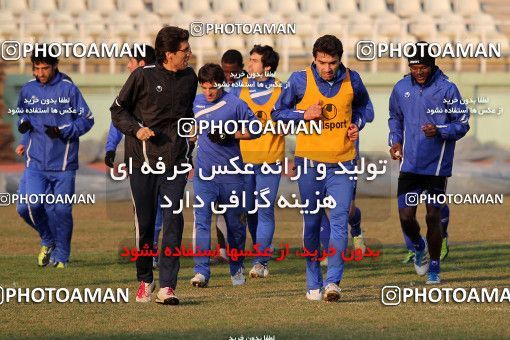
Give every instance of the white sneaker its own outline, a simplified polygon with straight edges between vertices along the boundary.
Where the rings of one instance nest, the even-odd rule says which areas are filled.
[[[244,285],[246,280],[243,272],[243,268],[240,268],[233,277],[232,275],[231,278],[233,286]]]
[[[146,283],[143,281],[141,281],[137,292],[136,298],[136,302],[150,302],[151,298],[151,294],[155,289],[155,285],[154,280],[150,283]]]
[[[323,290],[321,289],[316,289],[314,290],[308,290],[306,293],[306,298],[311,301],[322,301],[323,297]]]
[[[427,243],[424,239],[425,243],[425,246],[423,251],[415,251],[414,264],[415,269],[417,274],[420,276],[426,275],[429,269],[429,256]]]
[[[269,271],[267,265],[264,265],[260,263],[256,263],[250,271],[249,273],[250,277],[255,278],[264,278],[268,276],[269,275]]]
[[[169,287],[165,287],[159,289],[155,302],[158,303],[168,305],[177,305],[179,304],[179,300],[176,296],[173,289]]]
[[[199,273],[196,273],[194,277],[192,278],[190,282],[191,282],[192,286],[200,288],[204,288],[207,287],[208,283],[208,281],[203,274]]]
[[[338,301],[340,298],[340,288],[334,283],[329,283],[325,288],[324,298],[326,301],[333,302]]]

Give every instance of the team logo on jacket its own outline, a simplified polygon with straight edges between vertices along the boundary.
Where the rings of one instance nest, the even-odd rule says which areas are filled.
[[[337,109],[335,105],[330,103],[329,104],[325,104],[322,108],[322,115],[326,120],[330,120],[336,117],[337,113]]]
[[[158,92],[162,92],[163,89],[162,86],[158,85],[157,87],[156,85],[156,91]]]
[[[257,111],[256,113],[255,111],[255,115],[262,123],[266,123],[268,119],[267,118],[267,114],[263,111]]]
[[[408,91],[404,93],[404,97],[407,98],[411,97],[410,96],[410,92]]]

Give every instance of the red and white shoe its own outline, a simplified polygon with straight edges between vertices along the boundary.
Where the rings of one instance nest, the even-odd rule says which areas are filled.
[[[159,288],[155,302],[158,303],[166,305],[177,305],[179,304],[179,300],[176,296],[173,289],[169,287]]]
[[[151,294],[155,289],[155,284],[153,280],[151,283],[146,283],[143,281],[141,281],[137,292],[136,298],[136,302],[150,302],[151,298]]]

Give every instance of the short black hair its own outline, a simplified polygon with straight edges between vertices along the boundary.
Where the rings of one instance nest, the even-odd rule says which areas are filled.
[[[242,68],[244,67],[243,59],[242,55],[240,51],[233,49],[231,49],[226,51],[223,55],[221,59],[221,63],[230,64],[235,64]]]
[[[45,63],[53,66],[58,64],[58,59],[56,56],[57,52],[55,48],[50,48],[50,45],[43,43],[44,44],[36,44],[34,52],[32,52],[31,58],[30,58],[33,65],[41,63]],[[40,45],[42,45],[43,49],[41,51]]]
[[[189,34],[188,30],[173,26],[164,26],[158,33],[155,42],[155,49],[156,59],[158,63],[163,63],[165,60],[165,52],[178,52],[181,42],[186,42],[189,38]]]
[[[316,40],[313,46],[313,56],[315,59],[318,53],[324,53],[333,56],[337,56],[341,59],[343,52],[343,46],[340,40],[336,37],[332,35],[324,35]]]
[[[251,56],[254,52],[262,56],[261,59],[263,67],[265,67],[269,66],[270,68],[270,72],[275,72],[278,66],[279,60],[279,55],[271,46],[265,45],[264,46],[260,45],[255,45],[249,53]]]
[[[146,65],[150,65],[155,63],[156,61],[156,57],[154,48],[152,46],[145,44],[142,45],[145,47],[145,56],[141,56],[139,52],[133,47],[131,51],[132,58],[136,59],[138,63],[139,62],[144,61]]]
[[[198,79],[199,83],[208,83],[215,84],[213,83],[220,84],[226,82],[225,74],[224,74],[223,70],[220,65],[212,63],[207,63],[199,69],[198,74]]]

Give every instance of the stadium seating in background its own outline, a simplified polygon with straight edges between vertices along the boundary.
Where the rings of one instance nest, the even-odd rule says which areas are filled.
[[[250,15],[254,17],[259,17],[265,15],[271,11],[269,3],[269,0],[255,0],[257,1],[249,0],[243,0],[242,4],[243,12]]]
[[[57,8],[55,0],[29,0],[28,2],[29,6],[28,6],[30,11],[38,12],[44,15],[48,15],[56,11],[58,9]]]
[[[183,12],[195,16],[207,16],[203,14],[208,14],[211,12],[211,8],[209,2],[209,0],[183,0],[182,2],[183,8]]]
[[[2,11],[6,10],[18,16],[27,11],[28,10],[28,6],[26,1],[24,0],[3,0],[2,3]]]
[[[324,13],[329,11],[328,6],[326,0],[301,0],[301,11],[302,13],[306,13],[306,15],[314,17],[317,17]]]
[[[64,37],[68,37],[76,35],[78,33],[78,29],[76,24],[76,20],[70,14],[65,12],[56,11],[52,13],[48,16],[49,30],[50,34],[54,34],[59,35]]]
[[[192,64],[200,66],[199,61],[217,61],[219,53],[234,47],[244,53],[250,50],[254,43],[277,45],[281,55],[291,60],[285,60],[286,71],[290,65],[300,67],[307,64],[313,43],[317,37],[326,34],[334,34],[340,37],[345,46],[345,62],[350,60],[354,62],[355,44],[359,39],[398,42],[424,40],[442,43],[457,41],[464,42],[490,42],[499,43],[505,56],[509,54],[510,12],[507,0],[257,0],[43,0],[0,0],[0,38],[33,42],[51,38],[87,42],[98,42],[99,37],[106,42],[147,42],[154,45],[155,36],[163,25],[168,24],[190,29],[190,23],[196,21],[207,23],[291,23],[296,25],[296,35],[287,37],[276,36],[224,35],[211,33],[201,39],[194,39]]]
[[[240,3],[237,1],[214,0],[213,0],[212,3],[212,9],[214,13],[221,14],[227,17],[238,15],[242,11],[241,8]]]
[[[357,6],[355,0],[330,0],[330,12],[334,14],[338,15],[343,18],[349,17],[349,16],[357,14],[358,12]]]
[[[479,0],[454,0],[453,3],[454,11],[455,13],[463,16],[466,17],[474,16],[480,14],[481,10],[481,8]]]
[[[422,12],[420,1],[421,0],[395,0],[394,4],[394,8],[395,12],[398,16],[405,18],[408,18],[416,15]]]
[[[117,8],[116,8],[114,0],[88,0],[88,10],[94,11],[97,12],[103,16],[107,16],[116,12],[117,12]]]
[[[131,16],[134,16],[144,11],[145,10],[145,6],[142,0],[117,0],[117,2],[118,10]]]
[[[451,14],[451,4],[449,0],[424,0],[424,12],[434,17],[446,16],[447,15]]]
[[[16,22],[16,19],[12,12],[3,9],[0,13],[0,38],[5,40],[12,39],[19,36],[19,28]]]
[[[156,14],[161,16],[164,17],[170,17],[179,14],[182,10],[179,3],[179,0],[153,0],[152,2],[152,6],[153,10]]]
[[[77,16],[87,10],[87,8],[85,0],[60,0],[59,11],[64,13],[68,13],[74,16]]]
[[[299,5],[298,7],[298,2],[295,0],[274,0],[271,2],[272,12],[273,12],[281,15],[287,17],[293,17],[296,13],[300,12]]]

